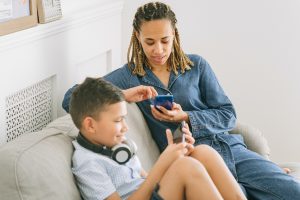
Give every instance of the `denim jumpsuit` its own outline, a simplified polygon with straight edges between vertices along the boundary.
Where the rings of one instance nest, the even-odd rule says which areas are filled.
[[[240,185],[243,191],[249,199],[270,200],[282,199],[289,200],[300,200],[300,182],[283,172],[281,168],[252,151],[248,150],[244,143],[241,135],[232,135],[227,132],[235,127],[236,119],[236,114],[233,105],[222,89],[216,77],[209,64],[201,57],[197,55],[187,55],[195,65],[191,69],[182,74],[179,69],[177,76],[172,70],[167,89],[149,68],[145,67],[146,76],[133,75],[127,64],[103,77],[108,81],[122,89],[126,89],[140,85],[153,86],[160,95],[172,94],[176,103],[180,104],[183,110],[188,114],[190,122],[190,128],[195,140],[195,145],[202,144],[206,144],[214,148],[223,158],[229,169]],[[151,100],[146,100],[137,103],[144,116],[153,137],[161,152],[167,147],[167,140],[164,132],[168,128],[174,131],[178,124],[174,123],[157,121],[152,115],[150,107]],[[69,107],[69,102],[72,92],[76,88],[76,84],[73,88],[69,89],[65,95],[63,102],[63,107],[68,113]]]

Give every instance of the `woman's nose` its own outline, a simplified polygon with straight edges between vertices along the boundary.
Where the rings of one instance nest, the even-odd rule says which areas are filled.
[[[162,44],[158,42],[158,44],[157,42],[155,46],[154,47],[154,53],[157,54],[161,54],[163,51],[163,45]]]

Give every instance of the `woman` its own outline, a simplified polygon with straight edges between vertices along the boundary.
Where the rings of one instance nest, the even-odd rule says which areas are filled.
[[[247,149],[240,137],[230,135],[226,132],[235,127],[236,115],[232,104],[225,94],[209,64],[201,57],[197,55],[186,55],[181,48],[178,30],[176,26],[177,20],[173,11],[165,4],[157,2],[146,4],[137,9],[133,22],[133,31],[128,52],[128,63],[122,67],[105,76],[106,79],[124,90],[126,100],[130,102],[136,102],[143,114],[151,131],[153,137],[161,152],[167,145],[167,140],[164,133],[167,128],[175,129],[180,121],[186,121],[189,125],[195,141],[195,145],[202,144],[208,144],[220,153],[231,172],[238,182],[246,195],[251,199],[294,199],[300,196],[300,184],[290,176],[284,173],[278,166]],[[157,109],[152,106],[149,98],[158,94],[173,94],[175,102],[171,111],[161,107]],[[65,95],[63,106],[68,112],[69,98],[73,89],[72,87]]]

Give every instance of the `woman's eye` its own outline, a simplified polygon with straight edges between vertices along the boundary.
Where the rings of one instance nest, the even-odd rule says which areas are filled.
[[[168,40],[164,40],[166,41],[162,41],[162,43],[166,44],[170,41]]]
[[[151,46],[155,43],[145,43],[149,46]]]

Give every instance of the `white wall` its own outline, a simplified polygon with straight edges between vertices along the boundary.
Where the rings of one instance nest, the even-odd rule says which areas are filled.
[[[46,24],[40,24],[35,27],[0,37],[0,140],[0,144],[6,142],[6,131],[7,120],[5,115],[7,108],[5,100],[9,96],[36,83],[53,76],[54,78],[53,88],[54,92],[53,99],[53,118],[66,114],[62,109],[61,104],[63,96],[68,89],[76,83],[81,82],[87,76],[101,76],[121,65],[121,31],[123,0],[117,0],[113,1],[105,0],[91,0],[87,1],[73,0],[66,0],[62,2],[63,19]],[[18,115],[13,119],[18,120]],[[26,120],[30,121],[30,116]]]
[[[269,142],[272,152],[272,160],[277,162],[288,161],[300,161],[299,153],[300,149],[300,105],[300,61],[299,57],[300,47],[300,1],[296,0],[254,0],[250,1],[232,0],[223,1],[209,0],[191,0],[187,1],[174,0],[166,1],[173,9],[177,15],[182,43],[186,53],[196,53],[202,55],[212,66],[226,92],[234,104],[240,121],[248,123],[261,129]],[[126,54],[132,29],[132,22],[133,16],[138,6],[149,1],[125,0],[123,15],[123,61],[125,62]]]

